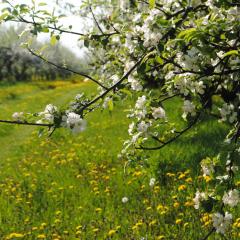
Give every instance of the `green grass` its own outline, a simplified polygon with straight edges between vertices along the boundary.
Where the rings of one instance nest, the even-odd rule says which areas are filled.
[[[198,185],[205,185],[204,180],[195,179],[199,171],[199,161],[207,156],[215,156],[223,147],[221,141],[222,136],[226,133],[227,127],[222,127],[211,119],[207,119],[204,124],[193,129],[176,142],[159,151],[149,152],[149,168],[142,168],[141,166],[124,168],[126,162],[118,160],[117,156],[121,149],[123,141],[127,138],[127,131],[129,122],[124,111],[124,103],[119,102],[111,114],[107,111],[97,111],[89,115],[87,131],[78,135],[73,135],[64,129],[60,129],[49,139],[45,137],[37,138],[37,129],[33,127],[0,125],[0,144],[1,148],[0,157],[0,239],[79,239],[142,239],[186,239],[201,239],[211,228],[208,215],[204,216],[193,208],[192,199]],[[61,106],[66,104],[78,93],[83,91],[89,94],[95,92],[95,88],[90,83],[68,84],[64,85],[60,82],[49,87],[41,84],[7,86],[0,88],[0,118],[10,118],[12,113],[16,111],[26,111],[37,112],[43,110],[46,104],[51,103]],[[169,117],[178,119],[179,115],[176,110],[177,101],[168,105],[171,113]],[[159,180],[152,189],[149,185],[150,177],[155,177]],[[235,228],[227,239],[237,239],[237,229]],[[225,239],[214,233],[209,239]],[[130,199],[127,203],[123,204],[121,199],[126,196]],[[133,100],[128,100],[127,104],[131,104]]]

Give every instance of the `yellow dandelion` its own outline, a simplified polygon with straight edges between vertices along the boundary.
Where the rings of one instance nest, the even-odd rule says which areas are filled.
[[[204,176],[204,179],[207,183],[211,181],[213,179],[209,176]]]
[[[169,177],[174,177],[176,175],[173,173],[167,173],[166,175]]]
[[[116,228],[116,230],[119,230],[121,227],[119,224]]]
[[[178,219],[174,222],[178,225],[180,225],[182,223],[182,219]]]
[[[108,232],[108,236],[110,236],[110,237],[114,235],[116,232],[117,231],[113,229]]]
[[[178,187],[178,191],[182,191],[186,190],[187,186],[186,188],[186,185],[181,185]]]
[[[188,201],[184,203],[184,206],[189,207],[190,207],[194,205],[193,201]]]
[[[41,225],[42,227],[46,227],[47,225],[47,223],[42,223]]]
[[[190,224],[188,223],[184,223],[183,227],[184,225],[184,229],[185,228]]]
[[[138,227],[143,225],[143,223],[144,222],[140,221],[136,223],[137,228]]]
[[[77,232],[74,234],[79,235],[83,232],[81,230],[77,230],[79,231],[75,231]]]
[[[46,235],[44,234],[39,234],[37,237],[37,239],[46,239]]]
[[[178,178],[180,180],[184,178],[185,178],[186,175],[183,173],[181,173]]]
[[[212,221],[208,221],[204,223],[204,226],[207,227],[212,224]]]
[[[157,220],[152,220],[149,224],[149,226],[152,226],[156,224],[157,222]]]
[[[193,181],[191,177],[187,178],[185,181],[188,183],[192,183]]]
[[[180,204],[179,202],[174,202],[173,206],[175,207],[173,208],[177,208],[181,205]]]
[[[132,228],[132,230],[137,230],[138,228],[138,226],[134,225]]]
[[[10,239],[17,238],[23,238],[24,236],[24,234],[18,233],[11,233],[8,238]]]
[[[132,175],[132,176],[137,177],[141,176],[142,174],[142,172],[140,171],[135,171]]]
[[[62,221],[59,219],[55,219],[54,222],[54,224],[60,223]]]
[[[95,211],[97,212],[101,212],[103,210],[100,208],[96,208]]]
[[[78,230],[82,228],[82,225],[80,225],[76,227],[76,230]]]

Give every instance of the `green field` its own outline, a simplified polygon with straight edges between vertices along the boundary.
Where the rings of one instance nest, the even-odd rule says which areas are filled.
[[[131,106],[134,100],[130,99],[125,103],[118,102],[111,114],[106,110],[93,112],[87,119],[89,125],[86,131],[78,135],[73,135],[65,129],[57,130],[50,139],[44,136],[39,139],[36,127],[0,125],[0,234],[0,239],[60,239],[85,239],[89,240],[93,239],[152,240],[156,239],[181,240],[200,240],[207,234],[212,227],[210,214],[204,214],[194,209],[192,200],[197,188],[206,184],[206,180],[196,176],[200,173],[199,162],[207,156],[213,157],[224,147],[220,140],[227,131],[227,126],[223,128],[211,119],[206,119],[203,125],[193,129],[175,143],[161,150],[149,153],[149,162],[148,167],[137,166],[124,168],[126,162],[117,158],[122,146],[123,141],[127,138],[128,121],[124,109]],[[42,84],[22,84],[0,87],[0,119],[10,119],[13,112],[20,111],[38,112],[43,110],[46,104],[52,103],[58,106],[64,106],[78,93],[83,91],[90,95],[95,92],[94,86],[89,83],[70,83],[57,82]],[[240,218],[234,225],[233,230],[224,238],[217,234],[212,234],[209,239],[240,239]],[[180,114],[175,110],[178,103],[172,103],[167,106],[170,110],[172,118],[178,118]],[[158,179],[154,187],[149,187],[149,181],[152,176]],[[121,202],[123,197],[127,197],[129,201],[125,203]],[[239,208],[234,214],[235,218],[239,215]]]

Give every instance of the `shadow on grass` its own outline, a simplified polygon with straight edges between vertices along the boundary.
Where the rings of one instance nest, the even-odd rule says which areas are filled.
[[[226,151],[226,146],[222,143],[228,131],[228,127],[218,123],[217,121],[212,119],[208,119],[191,130],[185,135],[180,138],[173,143],[167,146],[156,153],[153,154],[153,158],[158,159],[156,167],[157,175],[162,184],[167,184],[166,177],[166,173],[171,172],[175,172],[184,171],[190,169],[193,174],[198,174],[200,170],[200,161],[207,157],[212,157],[218,154]]]

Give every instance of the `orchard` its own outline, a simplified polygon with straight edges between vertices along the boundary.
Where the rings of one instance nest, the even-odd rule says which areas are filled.
[[[236,0],[164,0],[96,1],[80,1],[76,5],[57,0],[58,11],[50,12],[47,3],[32,0],[31,4],[18,3],[9,0],[2,3],[0,19],[2,23],[22,23],[25,27],[19,38],[24,40],[21,46],[42,61],[57,68],[80,76],[96,85],[98,89],[97,94],[78,93],[67,106],[56,106],[50,103],[46,106],[42,106],[43,111],[30,113],[16,110],[10,119],[0,119],[1,124],[36,126],[42,138],[51,138],[60,128],[66,128],[75,135],[80,135],[89,127],[87,117],[97,111],[118,111],[118,102],[123,103],[125,115],[129,122],[128,135],[117,157],[119,162],[125,162],[125,170],[131,167],[144,169],[148,162],[149,156],[177,142],[203,125],[209,120],[227,129],[225,136],[220,139],[222,146],[215,156],[205,156],[199,163],[200,175],[193,180],[203,179],[196,188],[191,200],[196,216],[206,213],[209,217],[208,231],[201,239],[210,239],[213,234],[219,239],[238,239],[239,233],[231,234],[234,227],[238,224],[240,199],[239,185],[240,134],[240,2]],[[58,64],[48,58],[42,53],[42,49],[37,49],[32,46],[33,39],[42,34],[48,36],[53,47],[61,40],[63,35],[68,37],[77,36],[78,41],[90,57],[88,70],[82,72],[74,70],[70,64]],[[75,31],[74,27],[62,24],[61,19],[68,14],[79,17],[79,23],[89,16],[89,27],[81,32]],[[149,187],[154,188],[158,179],[157,175],[149,178]],[[127,205],[131,199],[124,195],[121,203]],[[128,98],[134,99],[134,104],[129,109]],[[208,130],[205,129],[206,141],[208,141]],[[166,239],[154,237],[140,239]],[[181,118],[175,118],[172,114],[177,114]],[[199,132],[194,132],[196,139]],[[97,237],[91,239],[103,239]],[[199,148],[199,152],[204,150]]]

